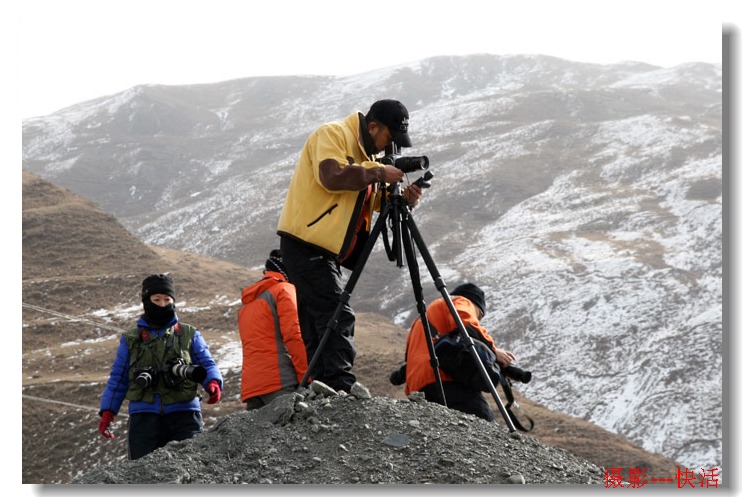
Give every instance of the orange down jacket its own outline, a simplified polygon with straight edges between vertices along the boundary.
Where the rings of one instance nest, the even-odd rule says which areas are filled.
[[[406,349],[406,375],[405,394],[421,390],[426,386],[437,381],[430,360],[430,356],[423,326],[419,317],[412,325],[407,338]],[[473,338],[485,341],[495,350],[494,341],[478,320],[476,306],[466,298],[461,296],[452,296],[452,301],[465,327]],[[427,317],[431,327],[436,329],[439,337],[451,332],[459,329],[444,299],[440,298],[433,301],[427,308]],[[451,377],[440,369],[441,381],[453,381]],[[434,344],[436,341],[435,332],[431,329]]]
[[[263,279],[242,291],[242,307],[239,312],[238,321],[243,353],[241,384],[241,398],[244,403],[249,398],[274,392],[286,387],[298,385],[306,372],[308,365],[305,347],[302,339],[298,316],[295,287],[279,272],[265,271]]]

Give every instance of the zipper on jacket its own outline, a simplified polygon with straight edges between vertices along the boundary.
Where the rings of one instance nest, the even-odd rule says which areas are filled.
[[[338,205],[337,203],[336,203],[324,212],[318,217],[314,220],[305,226],[310,227],[312,226],[318,222],[324,217],[332,212]]]

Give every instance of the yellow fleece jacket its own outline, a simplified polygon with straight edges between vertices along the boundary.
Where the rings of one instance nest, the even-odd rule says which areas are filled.
[[[383,180],[384,166],[368,156],[363,147],[360,127],[362,114],[355,112],[341,121],[334,121],[322,125],[308,137],[293,175],[278,222],[277,231],[279,235],[289,236],[319,248],[342,260],[351,249],[355,231],[361,217],[365,217],[365,232],[370,230],[372,210],[379,210],[380,200],[378,182]],[[373,209],[363,208],[366,196]]]

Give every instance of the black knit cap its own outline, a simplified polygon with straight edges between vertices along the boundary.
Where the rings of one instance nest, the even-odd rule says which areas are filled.
[[[142,301],[148,301],[152,294],[163,294],[168,295],[175,299],[175,289],[173,280],[168,274],[155,274],[148,276],[143,280],[142,287]]]
[[[275,249],[270,252],[269,258],[265,261],[265,270],[270,271],[281,272],[288,282],[288,276],[285,267],[283,263],[282,256],[280,249]]]
[[[484,291],[473,283],[465,283],[455,288],[450,294],[465,297],[480,308],[483,315],[486,313],[486,303]]]

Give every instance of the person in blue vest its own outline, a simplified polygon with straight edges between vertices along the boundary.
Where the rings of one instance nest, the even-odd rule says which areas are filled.
[[[171,441],[186,440],[204,431],[198,389],[199,383],[209,396],[207,403],[214,404],[220,401],[223,384],[223,378],[201,333],[194,327],[179,321],[175,308],[175,291],[173,279],[168,274],[153,274],[143,280],[141,294],[144,312],[137,322],[137,326],[122,334],[108,380],[101,399],[99,412],[100,418],[98,430],[106,438],[116,438],[109,428],[125,400],[129,400],[128,441],[128,455],[131,460],[140,458]]]

